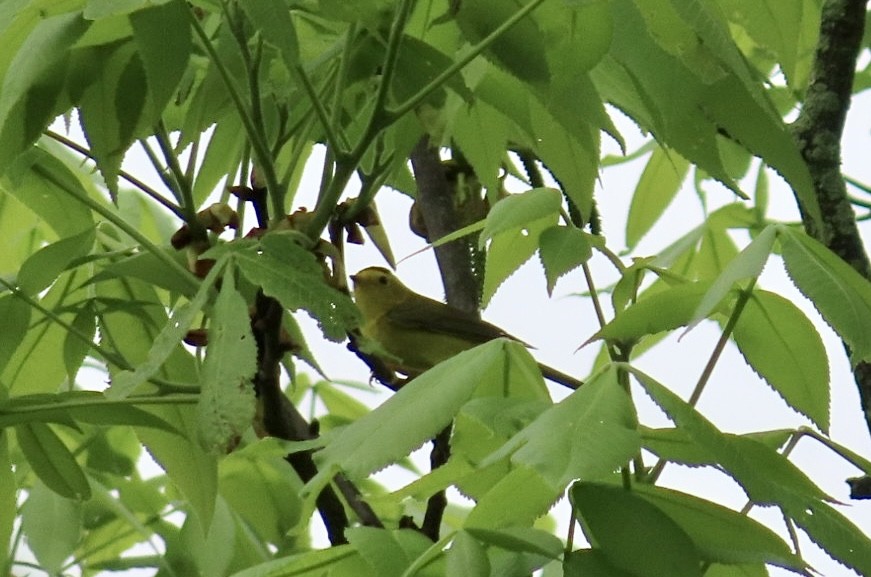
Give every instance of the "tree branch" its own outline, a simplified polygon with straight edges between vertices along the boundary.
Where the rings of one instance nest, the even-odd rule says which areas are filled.
[[[806,214],[802,215],[805,230],[812,236],[823,243],[867,279],[871,280],[871,265],[856,224],[856,216],[852,209],[841,170],[841,140],[847,111],[851,103],[853,79],[864,30],[867,0],[826,0],[822,9],[820,33],[810,81],[801,114],[792,127],[794,137],[811,174],[823,218],[821,230]],[[871,365],[863,362],[854,367],[854,375],[859,391],[864,415],[871,432]]]
[[[438,150],[430,144],[429,135],[424,135],[414,148],[410,157],[417,186],[417,202],[431,240],[440,238],[456,230],[460,221],[456,212],[453,188],[447,178]],[[478,282],[473,273],[471,253],[464,241],[454,241],[435,248],[436,257],[439,265],[448,303],[453,306],[471,312],[478,313],[479,293]],[[421,530],[434,542],[438,541],[441,522],[447,503],[445,492],[441,491],[429,498]],[[434,438],[430,461],[433,470],[445,464],[450,456],[451,424]]]
[[[412,151],[410,158],[417,186],[417,202],[423,216],[430,240],[436,240],[456,230],[458,220],[455,209],[453,191],[448,181],[437,149],[430,144],[429,137],[425,134]],[[478,312],[478,292],[477,281],[473,274],[471,255],[464,241],[454,241],[435,248],[435,253],[443,279],[447,302],[453,306],[469,312]]]

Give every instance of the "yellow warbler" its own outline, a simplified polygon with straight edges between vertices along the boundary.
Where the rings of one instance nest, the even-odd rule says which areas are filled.
[[[354,286],[354,298],[363,318],[361,329],[363,336],[378,343],[386,352],[399,361],[388,363],[398,370],[409,375],[416,375],[463,351],[493,339],[503,337],[524,343],[501,329],[478,318],[472,314],[416,293],[405,286],[387,269],[380,267],[369,267],[351,276]],[[542,373],[546,378],[571,388],[578,388],[583,382],[539,363]]]

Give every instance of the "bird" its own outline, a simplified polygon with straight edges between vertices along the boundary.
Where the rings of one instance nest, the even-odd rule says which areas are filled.
[[[392,368],[410,376],[416,376],[437,364],[463,351],[497,338],[507,338],[529,347],[529,345],[498,327],[481,319],[475,314],[459,309],[417,293],[408,288],[390,271],[382,267],[373,266],[363,269],[350,277],[354,286],[354,299],[362,317],[360,332],[365,338],[378,344],[393,359],[384,359]],[[583,385],[582,381],[540,363],[539,367],[544,377],[559,384],[575,389]]]

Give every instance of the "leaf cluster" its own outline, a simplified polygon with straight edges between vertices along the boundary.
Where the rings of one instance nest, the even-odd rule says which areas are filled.
[[[529,575],[765,575],[772,565],[806,576],[813,570],[798,547],[798,528],[846,568],[871,575],[871,541],[788,456],[799,439],[814,438],[869,476],[871,463],[831,439],[829,356],[814,322],[792,301],[758,285],[765,264],[781,260],[789,277],[848,347],[852,365],[871,361],[871,284],[852,267],[792,224],[768,219],[769,173],[782,176],[807,222],[824,220],[810,171],[783,117],[805,99],[821,15],[819,2],[774,3],[749,0],[433,1],[240,0],[0,0],[0,319],[0,542],[12,544],[1,573],[25,563],[24,543],[47,574],[147,568],[157,575]],[[344,255],[367,235],[392,265],[391,236],[375,208],[396,193],[417,196],[408,160],[420,143],[441,150],[466,171],[453,189],[457,229],[431,246],[464,238],[483,259],[482,306],[522,264],[538,255],[548,295],[567,274],[581,269],[600,325],[589,341],[602,351],[581,388],[556,401],[531,354],[516,341],[498,339],[461,353],[413,379],[373,410],[359,400],[366,387],[307,376],[299,362],[325,375],[297,320],[302,310],[318,325],[313,338],[350,343],[382,380],[378,358],[357,347],[359,315],[348,293]],[[694,408],[731,342],[750,366],[809,426],[739,435],[722,431]],[[681,190],[694,189],[705,215],[654,256],[637,253],[628,264],[607,237],[611,223],[599,221],[595,189],[602,170],[618,170],[639,159],[645,163],[626,211],[626,250],[635,252]],[[688,331],[704,322],[719,328],[719,337],[688,401],[635,365],[669,334]],[[736,481],[752,506],[777,507],[785,520],[787,536],[711,500],[658,485],[661,469],[672,464],[716,468]],[[449,429],[451,450],[443,465],[422,474],[408,455]],[[449,503],[433,541],[416,529],[434,509],[427,502],[452,486],[470,500]],[[643,390],[668,416],[670,428],[647,427],[635,398]],[[548,511],[568,494],[572,530],[557,537]],[[391,491],[376,474],[397,464],[415,476],[406,486]],[[309,529],[317,512],[334,541],[329,549],[313,547]],[[646,135],[638,147],[620,132],[616,110],[631,119]],[[124,157],[138,150],[157,176],[130,173]],[[316,150],[323,153],[319,181],[302,177]],[[153,477],[142,476],[143,447],[160,471]],[[618,157],[603,156],[603,138],[622,151]],[[318,408],[318,423],[302,416],[305,403]],[[869,84],[867,67],[857,74],[856,91]],[[601,277],[590,267],[596,260],[610,268]],[[574,526],[581,527],[587,544],[575,544]]]

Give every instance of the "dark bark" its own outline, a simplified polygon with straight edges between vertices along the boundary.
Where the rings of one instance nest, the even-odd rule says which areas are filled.
[[[429,137],[425,135],[416,145],[410,157],[417,185],[417,202],[431,241],[436,240],[456,230],[460,221],[456,213],[454,191],[446,176],[437,148],[430,145]],[[444,285],[447,304],[471,312],[478,312],[479,296],[478,281],[473,272],[472,256],[467,243],[459,240],[434,248]],[[444,491],[440,491],[429,499],[421,531],[434,541],[439,540],[439,531],[447,501]],[[438,468],[447,462],[450,456],[450,440],[452,428],[451,425],[434,438],[430,461],[432,469]]]
[[[255,318],[252,328],[258,347],[258,369],[254,379],[254,385],[261,411],[263,427],[268,435],[288,440],[307,440],[315,436],[307,423],[282,392],[279,381],[280,371],[280,361],[284,353],[279,341],[283,310],[278,301],[258,293]],[[330,542],[334,545],[347,543],[344,532],[349,522],[344,506],[331,487],[326,487],[317,498],[317,506],[327,531]],[[303,482],[308,482],[316,475],[317,469],[310,451],[287,454],[286,459]]]
[[[845,182],[841,172],[841,141],[846,115],[850,105],[856,62],[863,36],[867,1],[863,0],[826,0],[823,6],[820,31],[811,78],[801,113],[793,126],[793,134],[811,173],[822,216],[822,222],[819,226],[803,211],[803,220],[806,231],[825,245],[867,279],[871,280],[871,265],[856,224],[856,216],[848,199]],[[854,369],[854,377],[858,387],[864,416],[871,432],[871,365],[861,361]]]
[[[430,240],[436,240],[456,230],[458,221],[452,187],[446,177],[438,149],[431,146],[428,136],[424,136],[416,145],[410,157],[417,185],[417,202],[424,219]],[[453,306],[469,312],[476,312],[478,308],[478,282],[473,273],[471,254],[466,243],[461,241],[455,241],[435,248],[435,252],[444,284],[446,301]]]

